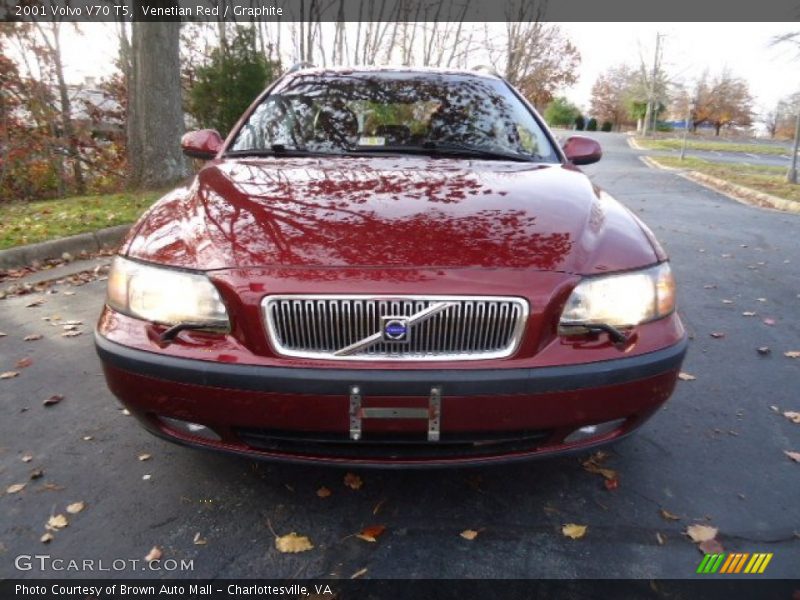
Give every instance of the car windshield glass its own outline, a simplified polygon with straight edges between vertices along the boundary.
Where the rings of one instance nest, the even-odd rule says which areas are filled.
[[[280,82],[247,119],[229,149],[230,154],[279,154],[292,151],[307,154],[327,154],[412,153],[506,160],[510,159],[558,162],[558,157],[542,128],[531,113],[502,80],[474,75],[388,72],[300,74]]]

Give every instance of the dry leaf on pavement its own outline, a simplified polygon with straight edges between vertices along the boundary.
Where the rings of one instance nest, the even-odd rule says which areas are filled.
[[[656,532],[656,538],[659,545],[664,545],[666,541],[666,537],[659,532]]]
[[[64,399],[64,396],[59,394],[54,394],[48,398],[43,401],[43,406],[48,407],[57,404]]]
[[[3,332],[0,332],[0,338],[8,336],[7,335],[7,334]]]
[[[33,460],[33,456],[29,454],[26,454],[21,457],[21,461],[25,463],[28,463],[32,461]]]
[[[40,541],[43,543],[47,543],[51,542],[54,538],[54,537],[51,532],[47,532],[41,536]]]
[[[725,551],[723,547],[718,540],[714,539],[710,539],[712,540],[705,541],[698,544],[698,549],[702,552],[706,554],[717,554]]]
[[[688,373],[681,371],[678,376],[682,381],[692,381],[696,380],[696,377]]]
[[[355,579],[360,577],[366,574],[368,570],[366,567],[356,571],[352,576],[351,574],[350,579]]]
[[[30,478],[31,480],[35,480],[40,478],[43,477],[44,473],[43,469],[39,468],[38,469],[34,469],[30,474]]]
[[[18,372],[12,371],[6,371],[8,372],[4,372],[0,373],[0,380],[5,379],[10,379],[18,376],[19,374]]]
[[[74,337],[80,336],[82,333],[81,331],[73,330],[69,331],[66,331],[60,335],[63,337],[69,338]]]
[[[662,517],[666,520],[680,520],[681,517],[678,516],[662,508],[659,512]]]
[[[85,507],[85,503],[81,501],[70,504],[66,507],[66,511],[71,514],[76,514],[82,511]]]
[[[381,536],[385,532],[386,527],[382,525],[375,525],[363,529],[360,533],[356,534],[356,537],[364,541],[371,542],[377,542],[377,538]]]
[[[712,332],[711,331],[710,336],[715,339],[720,339],[725,338],[726,334],[723,332]]]
[[[275,546],[278,551],[282,553],[298,553],[307,551],[315,548],[307,536],[300,536],[293,532],[286,535],[275,537]]]
[[[617,489],[619,486],[619,478],[605,478],[604,481],[605,488],[610,491]]]
[[[617,479],[617,474],[614,470],[602,467],[599,465],[599,461],[604,460],[605,456],[598,457],[597,455],[593,455],[592,457],[582,463],[583,468],[588,472],[601,475],[608,480],[613,480]]]
[[[478,536],[479,532],[475,530],[470,529],[466,529],[459,534],[464,539],[472,541],[473,540]]]
[[[330,489],[324,486],[322,486],[317,490],[316,495],[321,498],[325,498],[330,497],[332,493]]]
[[[26,483],[23,483],[19,484],[14,484],[10,486],[6,489],[6,493],[9,494],[15,494],[21,491],[26,487]]]
[[[194,537],[193,540],[194,545],[206,545],[208,541],[204,538],[202,538],[200,532],[197,532]]]
[[[718,533],[718,529],[714,527],[698,524],[695,524],[688,526],[685,533],[692,539],[692,541],[697,543],[706,542],[714,539]]]
[[[776,323],[775,319],[771,318],[766,318],[762,320],[764,324],[770,326],[774,326]]]
[[[50,517],[45,527],[50,530],[55,530],[62,529],[68,526],[68,521],[66,517],[62,514],[58,514]]]
[[[163,555],[162,550],[158,546],[154,546],[150,551],[143,559],[149,563],[155,561],[160,560]]]
[[[23,338],[23,342],[24,341],[28,342],[41,340],[44,336],[40,334],[29,334]]]
[[[29,357],[24,357],[26,358],[19,359],[16,364],[15,367],[20,369],[29,367],[33,364],[33,360]]]
[[[348,472],[344,478],[344,485],[354,490],[359,490],[363,485],[363,481],[358,475]]]
[[[562,533],[563,535],[572,539],[579,539],[584,537],[587,530],[587,526],[570,523],[566,524],[562,527]]]
[[[799,424],[800,424],[800,412],[791,411],[787,411],[783,413],[784,418],[785,417],[794,423]]]
[[[784,356],[794,359],[800,358],[800,351],[788,351],[784,353]]]
[[[141,461],[146,461],[151,459],[152,458],[151,454],[145,453],[138,455],[138,460]]]
[[[757,353],[760,355],[765,356],[771,354],[771,350],[768,346],[757,347]]]
[[[795,462],[800,463],[800,452],[788,451],[784,451],[784,452],[789,458]]]
[[[756,313],[752,311],[746,311],[742,313],[742,316],[748,317],[752,317],[756,315]]]

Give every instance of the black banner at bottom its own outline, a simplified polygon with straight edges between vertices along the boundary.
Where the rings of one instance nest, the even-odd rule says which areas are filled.
[[[334,600],[384,600],[415,600],[428,598],[462,600],[473,598],[487,599],[547,598],[585,600],[608,598],[624,600],[726,600],[739,599],[800,600],[800,580],[749,579],[725,578],[680,580],[403,580],[379,579],[337,580],[106,580],[0,580],[0,599],[5,600],[16,599],[59,600],[138,600],[172,598],[207,600],[249,600],[275,598],[294,599],[308,598]]]

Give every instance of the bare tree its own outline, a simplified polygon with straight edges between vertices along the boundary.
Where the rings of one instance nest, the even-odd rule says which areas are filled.
[[[630,121],[630,103],[634,94],[636,73],[627,65],[623,64],[609,69],[598,77],[591,90],[591,106],[592,114],[602,121],[610,122],[615,130],[619,130],[622,124]]]
[[[738,126],[748,126],[752,124],[753,108],[753,99],[750,93],[748,84],[743,80],[734,76],[729,70],[725,69],[710,80],[708,74],[704,73],[698,81],[695,87],[693,101],[695,108],[693,114],[693,128],[706,122],[714,126],[717,137],[723,127]]]
[[[182,154],[179,143],[184,127],[181,93],[179,42],[180,21],[158,22],[141,22],[135,21],[132,30],[132,62],[131,98],[128,117],[128,146],[131,183],[136,186],[147,187],[157,187],[174,182],[186,174],[187,166]]]

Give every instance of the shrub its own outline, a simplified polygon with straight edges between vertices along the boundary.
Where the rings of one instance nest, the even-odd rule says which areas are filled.
[[[613,124],[612,123],[608,121],[604,121],[601,127],[601,131],[606,132],[611,132],[613,128]]]
[[[590,118],[586,126],[586,130],[589,131],[597,131],[598,126],[596,118]]]
[[[585,118],[581,115],[579,115],[579,116],[575,118],[574,125],[575,123],[575,129],[580,131],[584,130],[586,122],[585,123]]]

